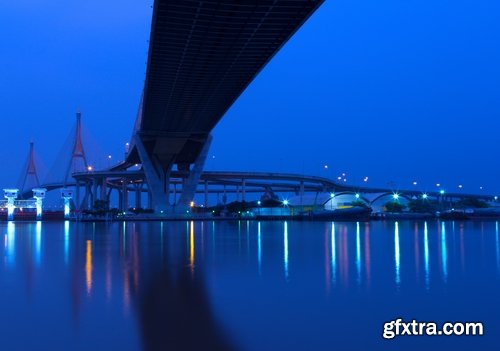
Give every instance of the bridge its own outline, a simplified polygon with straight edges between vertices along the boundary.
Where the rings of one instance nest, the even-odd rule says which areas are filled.
[[[129,192],[135,193],[137,207],[141,207],[142,193],[148,193],[148,207],[158,212],[170,213],[187,208],[197,192],[205,194],[204,204],[208,205],[208,193],[235,193],[236,199],[246,200],[246,193],[261,193],[270,189],[274,192],[302,195],[306,193],[359,194],[394,194],[393,189],[378,189],[345,185],[325,178],[291,174],[252,172],[202,172],[211,141],[211,132],[234,102],[271,59],[323,2],[323,0],[252,0],[230,1],[154,0],[145,84],[125,159],[108,169],[97,170],[88,164],[81,132],[81,113],[77,110],[75,130],[68,156],[62,163],[63,169],[52,179],[40,183],[32,144],[19,188],[22,199],[30,197],[32,188],[44,188],[48,190],[75,188],[75,208],[89,208],[97,200],[108,200],[114,190],[118,193],[120,208],[127,209]],[[492,195],[446,194],[448,198],[477,198],[491,201]],[[399,191],[397,195],[415,198],[423,195],[419,190]],[[424,195],[436,198],[443,197],[443,193],[435,192]]]

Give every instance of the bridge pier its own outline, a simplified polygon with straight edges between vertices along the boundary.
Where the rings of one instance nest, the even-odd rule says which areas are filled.
[[[172,162],[164,162],[167,166],[162,165],[159,161],[150,155],[143,143],[141,135],[137,134],[135,136],[135,145],[141,161],[145,175],[152,197],[152,206],[156,213],[157,212],[168,210],[170,206],[169,199],[169,180],[172,166]]]
[[[108,201],[107,190],[107,178],[104,178],[104,177],[100,179],[100,200],[107,201]]]
[[[149,189],[148,188],[147,197],[148,209],[153,209],[153,202],[152,195]]]
[[[122,188],[120,193],[121,195],[121,202],[120,207],[123,212],[127,211],[129,207],[128,204],[128,195],[127,182],[125,179],[122,184]]]
[[[84,193],[84,197],[82,203],[81,209],[86,210],[90,209],[91,208],[90,204],[91,198],[91,182],[86,180],[84,185],[85,187]]]
[[[73,192],[70,189],[64,188],[62,189],[61,190],[61,197],[63,198],[64,204],[64,218],[67,219],[70,217],[70,203],[73,196]],[[78,187],[78,183],[77,181],[77,185]]]
[[[140,183],[134,185],[135,189],[135,207],[138,208],[142,208],[142,183]]]
[[[45,194],[47,190],[48,189],[42,188],[34,188],[33,190],[32,188],[33,194],[34,199],[35,197],[36,203],[36,219],[41,221],[42,217],[42,207],[43,199],[45,198]]]
[[[78,181],[76,181],[75,192],[75,199],[76,197],[75,204],[76,210],[80,210],[81,209],[80,196],[80,182]]]
[[[244,178],[242,180],[242,201],[245,202],[246,200],[246,191],[245,193],[246,182]]]
[[[10,221],[14,220],[14,211],[16,207],[14,202],[18,195],[18,189],[4,189],[4,196],[7,200],[7,212],[8,220]]]
[[[191,169],[190,170],[188,164],[189,176],[184,181],[181,195],[178,202],[181,211],[189,207],[191,201],[193,201],[195,194],[203,169],[208,153],[212,140],[212,136],[209,134],[202,148]]]
[[[208,207],[208,182],[206,179],[204,182],[204,204],[205,208]]]

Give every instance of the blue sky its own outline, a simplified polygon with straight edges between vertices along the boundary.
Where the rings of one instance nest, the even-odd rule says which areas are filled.
[[[367,175],[369,185],[384,186],[393,181],[398,188],[410,188],[415,180],[423,191],[433,189],[438,182],[452,192],[462,183],[465,192],[478,192],[481,185],[487,193],[500,193],[500,172],[498,138],[500,123],[500,2],[493,0],[407,0],[328,0],[322,6],[262,72],[229,111],[216,128],[207,169],[280,171],[334,177],[346,171],[349,184],[360,184]],[[116,160],[122,158],[124,144],[130,136],[144,80],[152,1],[107,1],[17,0],[0,4],[0,35],[1,41],[0,70],[0,95],[3,133],[0,139],[0,157],[4,166],[0,178],[0,186],[11,186],[16,183],[27,153],[29,140],[34,139],[38,155],[49,168],[54,161],[73,126],[76,108],[80,105],[91,148],[102,150],[102,155],[93,162],[105,165],[108,153]]]

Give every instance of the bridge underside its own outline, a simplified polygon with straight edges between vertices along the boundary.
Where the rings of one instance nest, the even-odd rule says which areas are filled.
[[[169,204],[168,194],[170,174],[174,165],[181,171],[192,171],[194,167],[201,172],[206,145],[211,131],[229,108],[271,58],[324,0],[278,0],[202,1],[181,0],[177,1],[155,0],[154,7],[148,61],[144,91],[127,160],[129,165],[142,162],[150,188],[154,189],[153,194],[156,210],[165,209]],[[188,200],[193,189],[187,185],[183,200]],[[200,175],[193,174],[193,178],[188,183],[195,184]]]

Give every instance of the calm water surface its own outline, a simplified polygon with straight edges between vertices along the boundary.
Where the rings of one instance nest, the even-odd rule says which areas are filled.
[[[169,349],[234,350],[497,350],[500,339],[500,245],[498,222],[376,222],[364,223],[235,221],[228,222],[50,223],[0,223],[0,232],[2,236],[0,272],[0,322],[1,350],[165,350]],[[382,338],[383,322],[398,318],[423,321],[482,321],[485,327],[485,336],[437,337],[401,337],[387,341]]]

